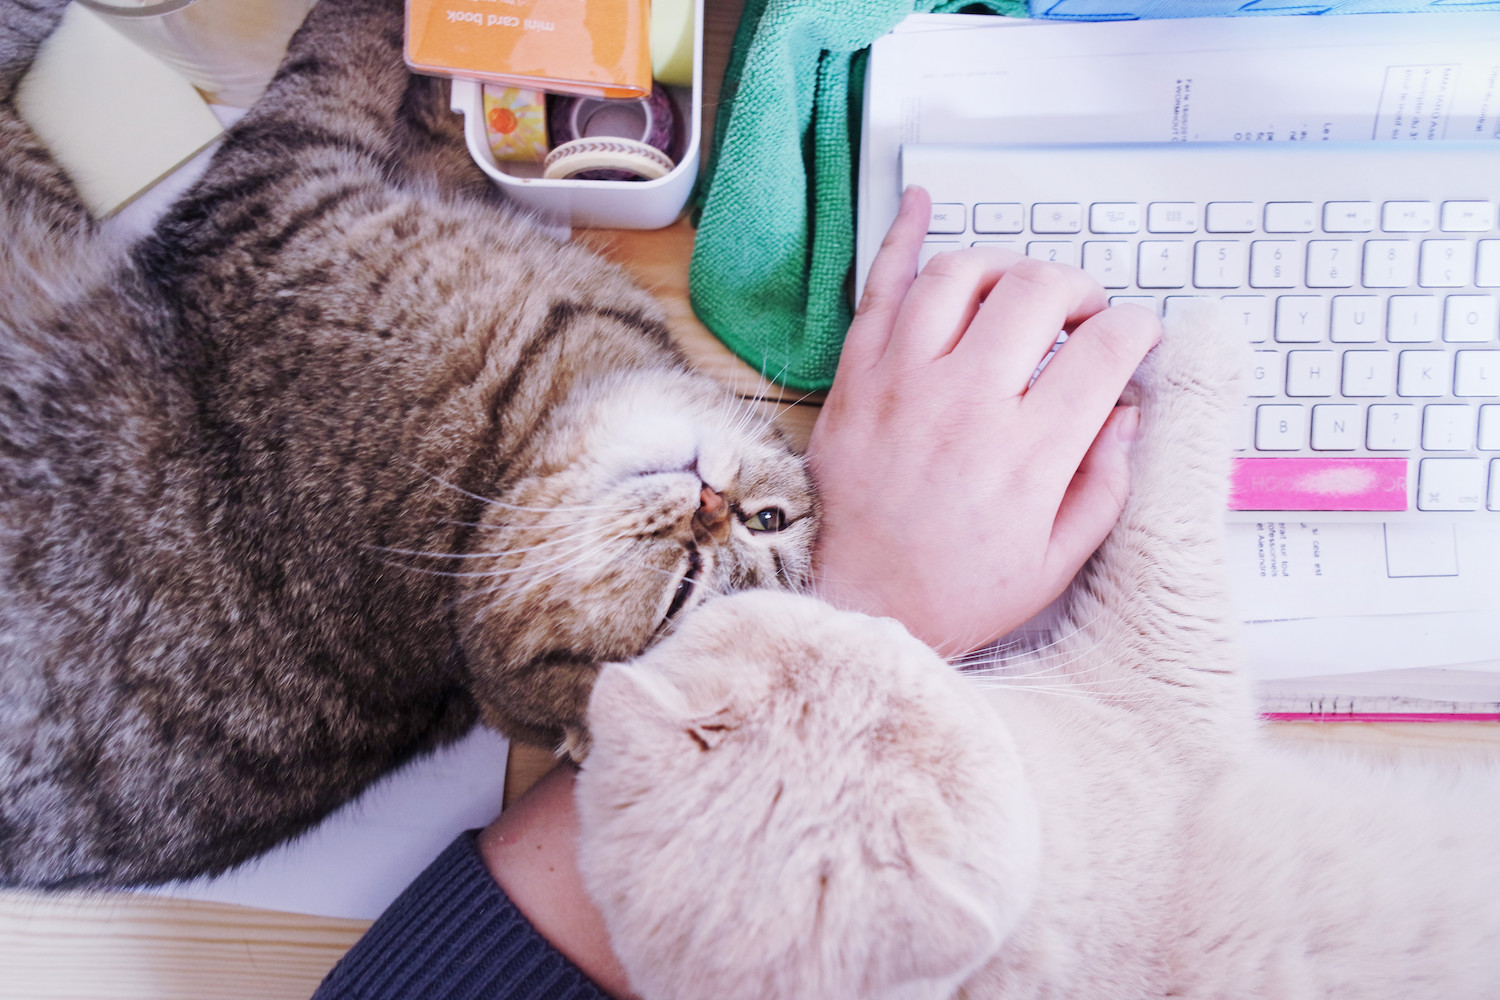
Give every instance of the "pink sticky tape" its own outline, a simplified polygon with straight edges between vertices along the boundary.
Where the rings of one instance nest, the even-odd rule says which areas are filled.
[[[1408,506],[1408,461],[1404,458],[1331,457],[1327,458],[1238,458],[1234,460],[1229,507],[1234,510],[1383,511],[1405,511]]]

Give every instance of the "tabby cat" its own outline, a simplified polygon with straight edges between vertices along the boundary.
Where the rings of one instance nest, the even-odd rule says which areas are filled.
[[[805,583],[817,510],[801,460],[750,406],[684,365],[651,298],[583,249],[549,240],[504,206],[465,153],[439,81],[408,76],[401,61],[401,0],[324,0],[314,8],[266,95],[230,132],[203,177],[138,244],[113,246],[12,107],[18,79],[61,13],[61,0],[7,0],[0,24],[0,466],[0,885],[134,884],[220,870],[308,826],[384,772],[483,719],[519,739],[585,746],[584,707],[599,662],[637,654],[710,593]]]
[[[589,705],[594,747],[579,777],[580,865],[634,988],[648,1000],[1003,998],[1497,998],[1500,990],[1500,775],[1492,765],[1298,756],[1259,732],[1219,568],[1233,378],[1241,360],[1226,326],[1199,316],[1169,330],[1136,378],[1142,410],[1131,497],[1121,521],[1066,594],[1053,642],[1029,654],[957,671],[894,623],[831,609],[806,596],[765,592],[715,599],[640,660],[603,669]]]

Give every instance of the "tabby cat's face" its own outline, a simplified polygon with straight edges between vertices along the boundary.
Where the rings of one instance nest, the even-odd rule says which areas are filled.
[[[469,560],[463,604],[466,654],[483,708],[503,728],[544,726],[558,717],[579,724],[598,663],[634,656],[672,628],[707,596],[758,587],[801,589],[809,583],[818,509],[807,471],[783,438],[747,405],[707,382],[677,373],[632,373],[581,390],[548,418],[524,475],[488,504]],[[540,701],[534,718],[520,718],[527,703]]]

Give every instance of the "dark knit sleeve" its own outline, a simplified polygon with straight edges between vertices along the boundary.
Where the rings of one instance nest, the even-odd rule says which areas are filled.
[[[312,1000],[562,1000],[609,1000],[590,980],[542,937],[496,884],[478,854],[473,830],[456,839],[388,908],[323,981]]]

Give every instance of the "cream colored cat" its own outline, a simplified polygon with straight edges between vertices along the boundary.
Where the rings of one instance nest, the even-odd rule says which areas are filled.
[[[1219,567],[1226,466],[1223,426],[1239,356],[1214,340],[1227,337],[1202,315],[1169,331],[1136,378],[1143,413],[1132,496],[1120,523],[1066,595],[1053,646],[980,672],[955,670],[892,622],[834,610],[807,596],[758,592],[710,602],[671,639],[633,663],[605,668],[589,706],[595,749],[578,779],[582,867],[635,989],[646,998],[920,998],[1357,997],[1500,997],[1500,773],[1299,757],[1264,740],[1242,673]]]

